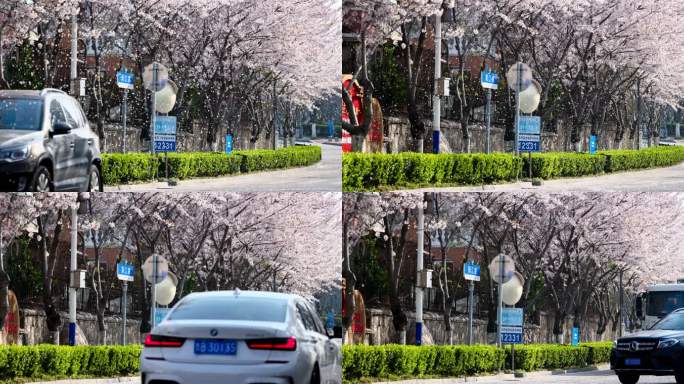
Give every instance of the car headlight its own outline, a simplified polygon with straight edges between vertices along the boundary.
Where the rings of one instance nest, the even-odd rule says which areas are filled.
[[[657,347],[658,349],[662,349],[671,347],[675,345],[680,341],[676,339],[662,339],[664,340],[660,340]]]
[[[614,349],[618,348],[617,347],[617,340],[615,340],[614,342],[613,340],[612,347]]]
[[[7,161],[11,162],[24,160],[28,158],[30,154],[30,147],[28,145],[12,148],[0,149],[0,160]]]

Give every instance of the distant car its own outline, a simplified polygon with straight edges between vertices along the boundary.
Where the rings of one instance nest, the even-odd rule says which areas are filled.
[[[102,191],[101,162],[98,137],[90,128],[88,121],[78,101],[64,92],[53,89],[46,89],[41,91],[23,90],[8,90],[0,91],[0,189],[7,191]]]
[[[675,376],[677,384],[684,384],[684,309],[677,309],[662,319],[648,330],[631,334],[617,340],[614,344],[610,359],[611,369],[614,370],[622,384],[637,384],[641,375],[668,376]]]
[[[341,384],[341,343],[327,332],[317,313],[306,300],[296,295],[265,292],[237,291],[192,293],[179,301],[160,324],[146,337],[141,358],[141,384],[185,384],[189,383],[216,384],[220,383],[243,384],[267,383],[272,384]]]

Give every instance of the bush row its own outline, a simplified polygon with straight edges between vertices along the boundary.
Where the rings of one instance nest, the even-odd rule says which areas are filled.
[[[468,185],[489,184],[514,180],[518,176],[527,177],[531,166],[533,178],[551,179],[561,177],[576,177],[621,171],[674,165],[684,161],[684,147],[671,146],[667,147],[656,147],[640,150],[621,150],[603,151],[596,155],[554,152],[533,154],[530,159],[526,156],[517,157],[511,154],[426,154],[412,153],[390,154],[373,154],[351,153],[343,156],[343,187],[345,191],[379,190],[389,188],[447,184],[452,185]]]
[[[101,377],[127,376],[139,372],[139,358],[141,351],[141,346],[137,345],[125,346],[69,346],[40,345],[36,346],[0,346],[0,379],[37,378],[47,376],[63,377],[81,375],[89,375]]]
[[[321,160],[321,149],[317,146],[296,146],[275,150],[258,150],[236,151],[229,155],[223,153],[201,152],[179,153],[168,153],[168,160],[169,177],[180,179],[195,177],[214,177],[228,175],[311,165]],[[105,184],[117,184],[153,180],[159,176],[164,176],[166,165],[164,155],[152,155],[144,153],[122,153],[102,154],[102,177]]]
[[[344,345],[343,350],[343,379],[350,380],[365,378],[384,378],[392,376],[407,377],[433,376],[450,377],[467,376],[497,372],[500,369],[511,369],[512,351],[508,348],[501,349],[494,346],[420,346],[385,345],[379,346],[355,345]],[[578,367],[608,362],[612,343],[589,343],[576,347],[550,344],[522,345],[515,348],[515,369],[529,371],[547,369],[547,370]]]

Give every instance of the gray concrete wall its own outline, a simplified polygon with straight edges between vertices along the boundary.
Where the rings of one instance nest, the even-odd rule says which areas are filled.
[[[393,326],[391,312],[387,309],[367,309],[367,321],[366,344],[377,345],[398,342],[398,335]],[[542,312],[537,320],[539,324],[525,324],[524,331],[525,343],[555,343],[553,332],[553,316]],[[442,315],[438,313],[424,312],[424,344],[448,344],[449,338]],[[596,333],[597,323],[593,318],[585,322],[585,329],[581,330],[581,342],[598,341],[612,341],[618,336],[608,328],[600,338]],[[453,340],[454,344],[466,344],[468,335],[467,317],[463,315],[456,315],[451,318]],[[473,326],[473,343],[482,344],[494,343],[495,335],[487,334],[487,320],[474,319]],[[412,343],[415,339],[415,317],[413,312],[406,312],[409,324],[407,330],[407,343]],[[572,317],[566,320],[564,340],[569,343],[572,327]]]
[[[395,153],[414,150],[414,141],[411,137],[408,119],[401,117],[386,117],[384,121],[386,140],[386,152]],[[460,123],[443,119],[440,124],[443,139],[446,143],[441,146],[441,152],[460,152],[463,147],[463,138]],[[554,133],[546,132],[542,134],[542,148],[543,152],[560,151],[574,151],[570,135],[570,130],[559,127],[558,132]],[[638,139],[629,140],[628,132],[618,146],[615,142],[616,131],[615,127],[610,125],[598,136],[599,149],[634,149],[638,147]],[[484,152],[486,148],[486,127],[481,124],[470,125],[470,138],[471,152]],[[490,130],[490,138],[491,148],[493,152],[513,151],[513,142],[504,142],[504,131],[502,127],[493,126]],[[427,131],[424,141],[424,148],[425,152],[431,151],[432,121],[424,120]],[[580,145],[582,151],[587,150],[590,133],[590,126],[585,126],[581,134],[582,139]]]
[[[50,343],[51,338],[48,331],[43,310],[24,309],[20,311],[20,324],[24,334],[21,338],[24,345],[34,345],[44,343]],[[88,313],[79,312],[77,316],[78,332],[77,343],[84,345],[93,345],[104,344],[99,342],[100,336],[98,329],[96,316]],[[105,318],[106,330],[106,338],[103,343],[109,345],[116,344],[120,344],[123,332],[122,318],[117,316],[109,316]],[[127,319],[127,325],[126,329],[127,339],[127,343],[132,344],[142,342],[139,331],[140,325],[140,320],[136,319]],[[62,329],[60,333],[60,344],[68,344],[68,313],[61,312],[62,322]]]

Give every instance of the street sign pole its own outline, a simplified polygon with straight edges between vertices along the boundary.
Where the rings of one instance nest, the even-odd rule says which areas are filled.
[[[486,152],[487,154],[491,153],[490,141],[491,123],[491,108],[492,90],[487,88],[486,93]]]
[[[154,328],[156,316],[156,287],[158,272],[158,257],[156,253],[152,256],[154,261],[152,262],[153,268],[151,283],[151,306],[150,313],[151,329]]]
[[[417,278],[415,290],[416,296],[415,302],[416,320],[416,345],[422,345],[423,308],[423,290],[419,282],[421,273],[423,269],[424,235],[424,218],[423,203],[421,202],[417,208],[418,212],[417,223],[417,262],[416,264]]]
[[[473,304],[474,296],[474,281],[469,281],[469,286],[468,291],[469,289],[468,310],[468,345],[473,345],[473,322],[474,302]]]
[[[515,95],[516,95],[515,118],[515,150],[516,156],[520,154],[519,147],[519,135],[518,128],[519,130],[520,110],[520,93],[523,87],[523,66],[521,63],[517,63],[516,66],[517,77],[516,82],[516,90]]]
[[[503,304],[502,287],[504,283],[504,261],[505,263],[504,257],[499,257],[499,277],[498,294],[497,317],[498,318],[497,325],[497,344],[500,348],[502,346],[501,337],[501,329],[503,316],[502,314],[503,308],[502,310]]]
[[[122,311],[122,345],[126,345],[127,339],[126,341],[127,327],[127,305],[128,281],[124,280],[122,283],[122,292],[123,296]]]
[[[153,85],[151,91],[152,92],[151,99],[151,137],[150,150],[152,155],[156,154],[155,153],[155,137],[156,115],[156,93],[158,89],[158,74],[159,70],[158,63],[154,61],[153,66],[153,79],[152,81]]]
[[[442,40],[441,31],[441,11],[438,11],[435,15],[435,40],[434,73],[435,85],[434,83],[433,110],[433,136],[433,153],[438,154],[440,151],[441,102],[440,93],[437,83],[442,78],[441,69],[441,38]]]
[[[123,109],[122,113],[123,117],[122,119],[123,127],[123,152],[125,155],[127,147],[126,146],[127,134],[126,129],[127,131],[127,107],[128,89],[123,89]]]

